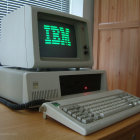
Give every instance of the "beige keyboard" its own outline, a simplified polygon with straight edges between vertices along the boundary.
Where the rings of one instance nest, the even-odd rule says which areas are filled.
[[[105,127],[106,127],[114,123],[122,120],[126,118],[139,112],[140,112],[140,98],[137,97],[120,90],[114,90],[112,91],[108,91],[89,95],[67,99],[44,103],[41,108],[43,111],[44,117],[45,119],[47,115],[58,121],[63,124],[79,133],[83,135],[87,135]]]

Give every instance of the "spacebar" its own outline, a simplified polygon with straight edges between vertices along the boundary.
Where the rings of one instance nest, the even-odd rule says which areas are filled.
[[[132,106],[128,104],[126,105],[118,107],[120,108],[115,108],[115,109],[104,112],[103,111],[104,117],[106,117],[113,114],[123,111],[132,107]]]

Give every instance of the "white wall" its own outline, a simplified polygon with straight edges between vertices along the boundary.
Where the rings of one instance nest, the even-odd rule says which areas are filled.
[[[82,17],[83,17],[83,4],[84,0],[70,0],[70,14],[75,15]]]

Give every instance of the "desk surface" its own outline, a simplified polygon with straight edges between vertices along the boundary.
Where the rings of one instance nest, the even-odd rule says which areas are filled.
[[[123,131],[127,126],[128,130],[131,124],[131,127],[136,126],[140,121],[140,113],[125,120],[115,124],[111,126],[96,132],[88,136],[83,136],[66,127],[61,124],[50,118],[46,119],[48,120],[43,119],[42,114],[37,111],[31,111],[27,110],[19,111],[14,111],[1,104],[0,105],[0,140],[20,140],[24,139],[29,140],[74,140],[92,140],[105,138],[114,133],[114,134],[119,131]]]

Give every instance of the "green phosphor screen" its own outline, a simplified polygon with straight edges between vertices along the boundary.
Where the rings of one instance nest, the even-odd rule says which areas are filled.
[[[44,29],[46,32],[45,44],[54,45],[62,45],[71,46],[70,35],[70,29],[68,28],[61,27],[50,25],[45,25],[44,23]]]
[[[77,57],[77,53],[76,38],[74,26],[72,25],[56,22],[52,21],[40,20],[38,22],[39,39],[40,57],[51,57],[68,58],[73,58]]]

